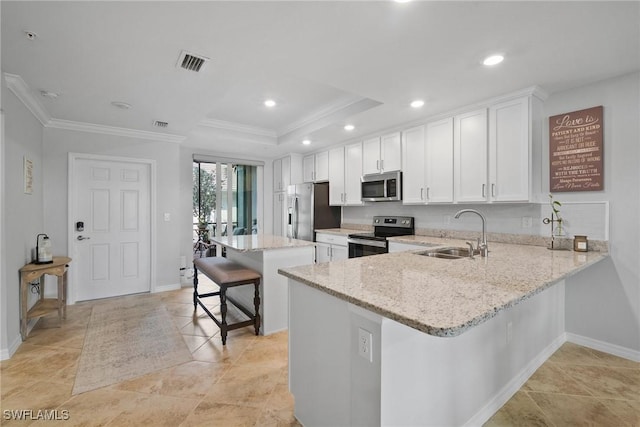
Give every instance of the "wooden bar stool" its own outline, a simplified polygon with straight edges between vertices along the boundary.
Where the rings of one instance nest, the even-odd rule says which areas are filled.
[[[194,291],[193,296],[194,310],[199,304],[207,314],[211,317],[221,330],[222,342],[226,346],[227,332],[239,328],[254,325],[255,335],[259,335],[260,323],[260,316],[259,311],[260,301],[259,286],[261,278],[259,273],[221,257],[194,258]],[[226,295],[227,288],[245,285],[254,284],[254,313],[232,298]],[[202,294],[198,294],[198,272],[202,273],[220,287],[219,291]],[[228,324],[226,319],[227,309],[227,300],[250,318],[249,320]],[[221,320],[217,319],[202,302],[202,298],[220,295],[220,302]]]

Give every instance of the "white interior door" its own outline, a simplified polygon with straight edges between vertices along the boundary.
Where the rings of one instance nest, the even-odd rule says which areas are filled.
[[[71,241],[75,272],[75,300],[88,300],[151,291],[151,167],[150,163],[76,158],[69,167],[74,167],[70,186],[72,204],[70,213],[73,225]],[[79,222],[83,223],[83,231],[78,226]]]

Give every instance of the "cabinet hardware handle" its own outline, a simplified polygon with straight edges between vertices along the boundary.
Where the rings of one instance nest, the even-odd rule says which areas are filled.
[[[330,257],[330,246],[327,246],[327,256]]]
[[[380,162],[378,159],[376,162],[376,170],[380,170]]]
[[[381,171],[384,170],[384,160],[380,160],[380,169]]]
[[[426,200],[428,201],[430,198],[430,187],[427,187],[426,190]]]
[[[486,183],[485,185],[483,182],[482,187],[482,197],[484,198],[486,197],[485,192]]]
[[[492,183],[491,192],[492,197],[495,197],[495,183]]]
[[[421,188],[420,199],[423,200],[424,200],[423,198],[423,194],[424,188]]]

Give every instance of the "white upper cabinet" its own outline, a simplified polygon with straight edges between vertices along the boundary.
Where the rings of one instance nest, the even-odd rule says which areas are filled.
[[[370,139],[363,141],[363,175],[379,173],[390,171],[402,170],[402,154],[400,132],[390,134]]]
[[[303,157],[303,182],[314,182],[315,170],[315,155],[311,155]]]
[[[455,192],[455,198],[457,202],[486,202],[488,198],[487,181],[488,177],[487,170],[488,145],[487,122],[487,109],[482,109],[455,116],[454,121],[454,126]]]
[[[489,112],[489,190],[490,200],[498,202],[529,201],[531,196],[531,156],[530,119],[529,96],[491,106]]]
[[[329,204],[333,206],[339,206],[345,204],[345,160],[344,155],[345,147],[342,146],[330,149],[328,155],[329,183]]]
[[[425,181],[424,200],[428,203],[452,203],[454,199],[454,134],[453,117],[426,124],[425,153]]]
[[[314,179],[317,182],[321,182],[328,181],[329,177],[329,155],[328,151],[323,151],[315,154],[314,163],[315,174]]]
[[[425,126],[418,126],[402,132],[402,147],[403,163],[404,167],[403,172],[403,204],[421,204],[425,203],[425,168]]]
[[[286,193],[282,192],[274,192],[273,217],[273,235],[280,236],[286,236]]]
[[[345,188],[344,205],[362,205],[361,194],[361,177],[363,173],[363,143],[356,143],[345,146]]]
[[[329,180],[328,159],[328,151],[324,151],[316,154],[305,156],[303,159],[303,178],[304,182],[321,182]]]
[[[298,184],[303,182],[302,169],[302,156],[298,154],[291,154],[280,159],[274,160],[273,165],[274,192],[285,191],[290,184]]]

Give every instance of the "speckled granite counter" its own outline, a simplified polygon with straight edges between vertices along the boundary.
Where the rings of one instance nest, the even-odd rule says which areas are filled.
[[[504,309],[510,307],[567,277],[607,257],[606,253],[595,252],[551,251],[544,247],[493,243],[489,242],[490,254],[485,258],[446,260],[419,255],[419,251],[392,253],[321,264],[279,269],[280,274],[431,335],[440,336],[456,336],[473,326],[488,320]],[[457,246],[466,247],[464,241],[421,236],[405,236],[391,238],[401,243],[422,244],[432,246]]]
[[[353,229],[347,228],[333,228],[331,229],[316,229],[315,232],[317,233],[330,234],[344,236],[355,233],[362,232],[362,230]]]
[[[233,236],[213,237],[211,240],[215,243],[241,252],[254,251],[260,251],[278,249],[299,247],[312,246],[316,244],[310,241],[298,240],[280,236],[261,234],[243,235]]]

